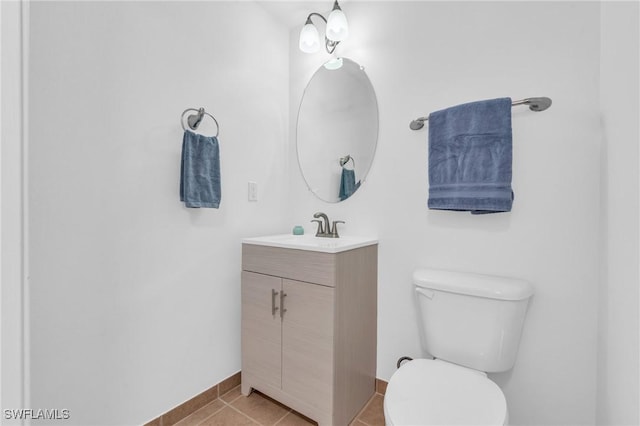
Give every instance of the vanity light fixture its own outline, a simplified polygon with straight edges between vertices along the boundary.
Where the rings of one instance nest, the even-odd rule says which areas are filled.
[[[325,48],[328,53],[332,54],[339,42],[344,41],[348,36],[348,25],[346,17],[339,5],[337,0],[335,0],[332,10],[327,20],[323,15],[315,12],[309,14],[305,23],[300,33],[299,44],[300,50],[306,53],[314,53],[318,51],[320,47],[320,43],[318,30],[311,20],[311,16],[318,16],[326,23],[325,38]]]

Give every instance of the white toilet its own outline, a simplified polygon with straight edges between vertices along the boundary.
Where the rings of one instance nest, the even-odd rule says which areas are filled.
[[[467,273],[422,269],[413,273],[423,348],[436,359],[418,359],[406,362],[391,376],[384,398],[384,413],[387,426],[446,425],[505,425],[508,420],[506,400],[500,388],[486,376],[486,372],[506,372],[514,365],[529,298],[533,295],[533,286],[526,281],[508,278]]]

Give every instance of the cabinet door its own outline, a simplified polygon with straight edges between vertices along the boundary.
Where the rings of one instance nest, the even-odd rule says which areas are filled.
[[[286,295],[283,304],[285,310],[282,323],[282,390],[287,393],[325,412],[330,412],[333,396],[333,327],[334,289],[330,287],[283,279],[283,291]]]
[[[274,306],[279,308],[282,279],[266,275],[242,271],[242,371],[257,377],[262,381],[277,388],[281,388],[281,319],[279,310],[273,312]],[[278,293],[274,298],[273,290]]]

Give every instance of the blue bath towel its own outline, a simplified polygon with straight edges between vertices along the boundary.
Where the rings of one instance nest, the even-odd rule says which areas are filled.
[[[512,151],[511,98],[500,98],[496,99],[469,103],[434,112],[429,115],[429,152],[428,156],[429,186],[428,208],[432,209],[470,211],[474,214],[501,212],[507,212],[511,210],[513,199],[511,184],[512,176]]]
[[[347,169],[343,167],[342,169],[341,176],[339,194],[340,202],[350,197],[360,186],[360,182],[356,183],[355,178],[355,170]]]
[[[218,209],[221,197],[219,146],[217,137],[209,137],[186,130],[183,138],[180,187],[180,200],[185,202],[186,207],[195,208],[204,207]]]

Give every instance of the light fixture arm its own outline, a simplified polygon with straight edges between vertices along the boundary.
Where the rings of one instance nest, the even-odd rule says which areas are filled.
[[[338,41],[334,41],[327,38],[325,33],[325,47],[326,51],[330,54],[332,54],[337,46],[340,42]],[[326,26],[327,22],[327,19],[322,15],[318,13],[314,12],[313,12],[308,15],[305,25],[308,24],[313,24],[312,20],[311,19],[312,16],[317,16],[323,20]]]

